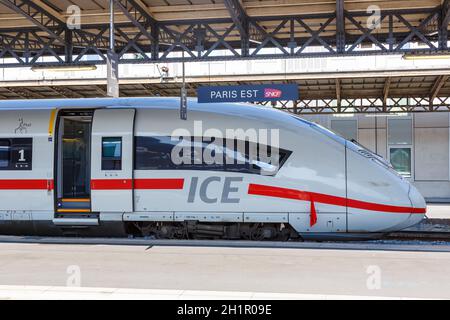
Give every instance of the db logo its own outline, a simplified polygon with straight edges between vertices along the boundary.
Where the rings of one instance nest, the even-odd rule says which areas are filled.
[[[277,89],[267,88],[265,88],[264,91],[264,98],[280,98],[282,94],[282,91]]]

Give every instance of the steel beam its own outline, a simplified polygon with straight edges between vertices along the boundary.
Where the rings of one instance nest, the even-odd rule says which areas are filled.
[[[380,12],[384,30],[373,31],[364,24],[369,14],[365,12],[344,11],[344,0],[337,0],[335,13],[319,14],[310,14],[281,17],[247,17],[238,0],[226,0],[230,9],[230,18],[157,22],[144,3],[138,0],[114,0],[121,13],[129,20],[116,23],[116,51],[119,55],[121,63],[146,63],[163,62],[237,60],[242,59],[276,59],[281,58],[351,56],[385,54],[448,52],[447,43],[449,36],[443,25],[449,20],[448,0],[441,6],[431,9],[409,9]],[[95,55],[98,59],[90,59],[91,63],[106,64],[105,55],[109,47],[108,37],[109,25],[105,24],[83,25],[81,29],[68,31],[56,12],[49,12],[42,1],[18,0],[0,0],[2,4],[14,5],[16,11],[30,12],[29,17],[41,23],[32,27],[11,29],[0,27],[0,58],[13,58],[2,63],[2,67],[30,66],[38,63],[50,65],[67,63],[81,64],[86,55]],[[441,27],[439,34],[427,31],[437,15],[440,16]],[[411,48],[406,44],[419,41],[427,47]],[[44,62],[39,58],[53,56],[53,61]],[[33,8],[39,3],[43,6],[39,11]],[[427,16],[421,20],[414,19],[416,15]],[[346,25],[354,31],[346,34]],[[181,51],[186,53],[184,59],[177,53]],[[371,49],[362,48],[363,45],[372,45]],[[439,46],[434,45],[439,39]]]
[[[117,8],[119,8],[122,12],[139,31],[151,41],[154,41],[153,37],[150,32],[147,31],[149,26],[155,23],[154,19],[140,6],[133,0],[113,0]]]
[[[11,10],[21,15],[40,29],[48,34],[51,38],[55,39],[57,43],[64,46],[65,42],[64,38],[59,34],[55,33],[48,25],[63,27],[64,23],[57,18],[46,10],[38,5],[36,1],[26,0],[0,0],[0,4],[2,4]]]
[[[244,9],[240,0],[224,0],[225,5],[230,14],[232,20],[235,26],[239,31],[241,39],[242,55],[247,57],[249,54],[249,45],[250,47],[249,41],[250,37],[249,30],[250,26],[249,21],[249,17]]]
[[[430,104],[434,103],[433,102],[437,97],[438,96],[441,89],[449,78],[449,76],[447,75],[441,75],[439,76],[438,76],[434,84],[431,89],[429,96],[430,96]]]
[[[341,84],[341,80],[338,78],[336,78],[335,80],[336,92],[336,96],[337,106],[340,110],[341,104],[341,97],[342,93]]]
[[[442,8],[440,12],[439,25],[439,49],[444,50],[448,49],[448,29],[450,22],[450,0],[445,0],[442,5]]]
[[[442,8],[442,16],[443,14],[442,23],[442,27],[446,27],[448,28],[449,23],[450,25],[450,2],[449,0],[445,0],[443,3]]]
[[[341,54],[345,52],[345,47],[346,43],[345,36],[345,9],[344,0],[336,0],[336,44],[337,52]]]
[[[388,98],[387,105],[383,108],[381,98],[369,99],[343,99],[341,108],[337,106],[334,100],[326,99],[319,99],[315,100],[309,99],[304,99],[296,101],[282,101],[278,102],[275,108],[287,112],[299,114],[361,114],[382,114],[411,113],[430,112],[430,102],[429,98]],[[450,112],[450,97],[443,98],[438,98],[439,101],[435,102],[432,106],[432,112]],[[268,105],[268,103],[258,103],[264,105]],[[403,103],[406,99],[407,103]]]
[[[383,106],[386,106],[387,102],[387,100],[389,97],[390,87],[391,81],[391,77],[387,77],[385,81],[385,82],[383,90],[383,95],[382,93],[383,99]]]
[[[224,3],[226,7],[230,14],[232,20],[238,29],[240,33],[242,38],[247,38],[248,36],[248,20],[249,18],[244,9],[240,0],[224,0]]]

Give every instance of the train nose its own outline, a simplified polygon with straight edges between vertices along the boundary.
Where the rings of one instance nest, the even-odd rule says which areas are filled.
[[[414,208],[420,211],[420,209],[423,209],[424,210],[423,214],[427,213],[426,212],[426,204],[425,200],[418,190],[417,190],[415,186],[411,185],[410,186],[409,193],[409,197]]]
[[[410,185],[409,193],[409,197],[413,207],[413,212],[408,220],[409,227],[415,225],[419,223],[425,218],[426,210],[426,204],[425,200],[418,190],[412,185]]]

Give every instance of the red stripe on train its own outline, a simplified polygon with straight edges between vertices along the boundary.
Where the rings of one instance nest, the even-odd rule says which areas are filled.
[[[174,178],[162,179],[154,178],[156,179],[136,179],[135,182],[135,189],[144,190],[162,189],[167,190],[180,190],[184,188],[184,179],[178,179]]]
[[[329,195],[292,189],[254,184],[249,184],[248,194],[275,197],[289,199],[308,201],[339,206],[347,206],[353,208],[374,211],[398,213],[405,213],[422,214],[426,213],[426,208],[416,208],[387,205],[368,202]],[[137,179],[133,181],[132,179],[96,179],[91,181],[91,186],[92,190],[130,190],[134,188],[140,190],[180,190],[184,188],[184,179],[178,179],[174,178],[162,179],[156,178],[154,179]],[[0,190],[48,190],[50,191],[54,189],[54,180],[32,179],[26,180],[0,180]]]
[[[129,190],[133,189],[140,190],[176,190],[183,189],[184,185],[184,179],[156,179],[135,179],[134,181],[131,179],[96,179],[91,181],[91,190]]]
[[[25,180],[19,179],[15,180],[0,180],[0,190],[48,190],[50,191],[54,189],[54,184],[53,180],[33,179],[27,179]]]
[[[169,179],[137,179],[133,181],[132,179],[93,179],[91,182],[91,190],[130,190],[134,188],[144,190],[155,190],[159,189],[164,190],[180,190],[184,188],[184,179],[167,178]],[[54,190],[54,181],[50,180],[38,179],[14,180],[0,180],[0,190]]]
[[[129,190],[133,189],[133,180],[131,179],[95,179],[91,180],[91,189],[94,190]]]
[[[254,184],[249,184],[248,194],[290,199],[315,202],[339,206],[347,206],[353,208],[374,211],[397,213],[405,213],[422,214],[426,213],[426,208],[417,208],[396,206],[380,204],[362,201],[340,197],[317,193],[285,188],[262,185]]]

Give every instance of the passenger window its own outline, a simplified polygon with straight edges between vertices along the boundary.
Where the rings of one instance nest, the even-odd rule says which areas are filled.
[[[270,158],[274,150],[269,146],[265,146],[258,144],[252,144],[247,141],[231,140],[224,139],[219,145],[216,145],[217,149],[211,149],[214,138],[210,141],[204,142],[202,138],[189,137],[185,139],[177,140],[167,136],[145,137],[139,136],[135,138],[136,151],[135,156],[135,170],[198,170],[219,171],[236,172],[252,174],[258,174],[275,175],[290,156],[291,151],[280,149],[276,149],[278,152],[278,164],[271,164]],[[180,147],[186,146],[188,154],[186,158],[191,160],[190,163],[186,163],[176,164],[172,159],[172,151],[177,144]],[[213,163],[205,158],[205,151],[214,158],[217,150],[223,154],[214,160],[221,160]],[[255,159],[251,157],[250,147],[255,151],[261,151]],[[244,144],[245,148],[239,152],[238,143]],[[259,154],[264,155],[267,153],[267,158],[260,158]]]
[[[122,170],[122,137],[104,137],[102,140],[102,170],[105,171],[118,170]]]
[[[0,139],[0,170],[32,170],[32,145],[33,141],[32,138],[13,138],[11,139]]]
[[[0,140],[0,168],[9,168],[10,160],[10,156],[11,150],[10,141],[8,140]]]

